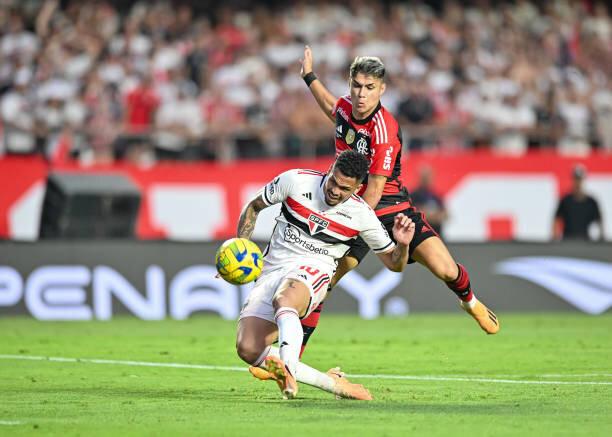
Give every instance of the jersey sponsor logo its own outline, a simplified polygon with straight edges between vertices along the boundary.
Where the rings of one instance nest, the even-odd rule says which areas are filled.
[[[310,200],[312,200],[312,193],[310,192],[306,192],[308,193],[303,193],[302,196]]]
[[[351,128],[349,128],[345,138],[346,143],[350,145],[351,144],[354,142],[355,138],[355,131]]]
[[[368,153],[368,145],[366,140],[364,139],[366,138],[360,138],[357,142],[356,146],[356,150],[360,153],[364,155],[367,155]]]
[[[385,151],[385,157],[383,163],[383,169],[386,170],[390,170],[392,161],[393,146],[392,146]]]
[[[345,213],[341,211],[336,211],[336,214],[352,220],[352,217]]]
[[[300,230],[292,226],[286,226],[284,233],[284,240],[289,243],[295,244],[310,252],[314,254],[329,255],[328,249],[318,247],[310,241],[307,240],[301,237]]]
[[[314,235],[324,230],[329,226],[330,222],[314,214],[310,214],[308,218],[308,224],[310,231],[311,235]]]
[[[370,132],[366,129],[365,128],[361,128],[358,130],[358,134],[360,134],[366,137],[370,137],[371,136]]]
[[[343,108],[339,107],[337,109],[337,113],[340,114],[347,122],[349,119],[349,118],[346,112]]]
[[[336,130],[336,137],[338,138],[342,138],[343,129],[341,124],[338,124]]]

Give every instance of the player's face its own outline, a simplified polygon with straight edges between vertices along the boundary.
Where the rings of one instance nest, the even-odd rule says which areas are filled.
[[[347,199],[360,188],[361,184],[355,177],[348,177],[338,170],[334,168],[327,178],[323,188],[324,188],[325,201],[330,206],[334,206],[343,202]]]
[[[382,95],[385,90],[385,85],[382,80],[369,75],[365,75],[362,73],[357,73],[355,77],[350,78],[350,88],[353,116],[357,119],[362,119],[368,117],[374,110],[378,104]]]

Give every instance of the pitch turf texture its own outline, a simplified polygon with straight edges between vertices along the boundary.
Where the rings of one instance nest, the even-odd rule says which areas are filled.
[[[354,378],[368,387],[376,400],[369,402],[335,400],[331,395],[302,385],[298,400],[283,401],[274,382],[255,381],[242,367],[234,351],[235,322],[202,316],[185,321],[142,322],[128,317],[107,322],[53,323],[11,318],[0,319],[0,435],[263,435],[267,436],[328,435],[468,435],[472,436],[529,435],[612,435],[612,316],[591,317],[572,314],[540,315],[501,315],[502,331],[498,336],[485,336],[466,315],[412,315],[406,318],[368,321],[325,314],[303,361],[323,370],[339,364],[350,374],[380,374],[373,378]],[[224,369],[127,365],[124,361],[229,366]],[[81,362],[27,359],[37,357],[81,358]],[[404,379],[390,379],[389,375],[403,375]],[[109,360],[97,364],[85,359]]]

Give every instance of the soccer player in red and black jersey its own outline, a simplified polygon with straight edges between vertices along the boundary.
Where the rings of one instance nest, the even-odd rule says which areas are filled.
[[[412,205],[410,195],[400,181],[402,138],[400,127],[394,117],[381,104],[380,98],[385,91],[385,66],[378,57],[356,57],[350,67],[349,84],[350,94],[339,98],[334,97],[313,72],[313,58],[311,48],[306,45],[301,72],[302,76],[321,109],[335,125],[335,138],[336,154],[348,149],[354,149],[367,156],[371,163],[368,178],[359,194],[375,211],[380,221],[388,228],[393,226],[394,217],[399,211],[410,217],[416,225],[416,232],[409,248],[410,262],[418,262],[426,267],[458,296],[462,308],[472,316],[487,334],[496,334],[500,328],[496,315],[476,298],[471,288],[469,275],[464,266],[456,262],[438,234],[431,228],[423,214]],[[332,284],[336,283],[347,272],[356,267],[367,252],[367,246],[358,244],[340,261]],[[320,310],[303,321],[305,342],[317,325]]]

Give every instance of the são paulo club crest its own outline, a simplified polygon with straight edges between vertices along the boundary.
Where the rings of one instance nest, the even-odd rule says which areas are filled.
[[[311,235],[314,235],[326,229],[329,225],[329,221],[322,218],[311,213],[308,219],[308,224]]]

